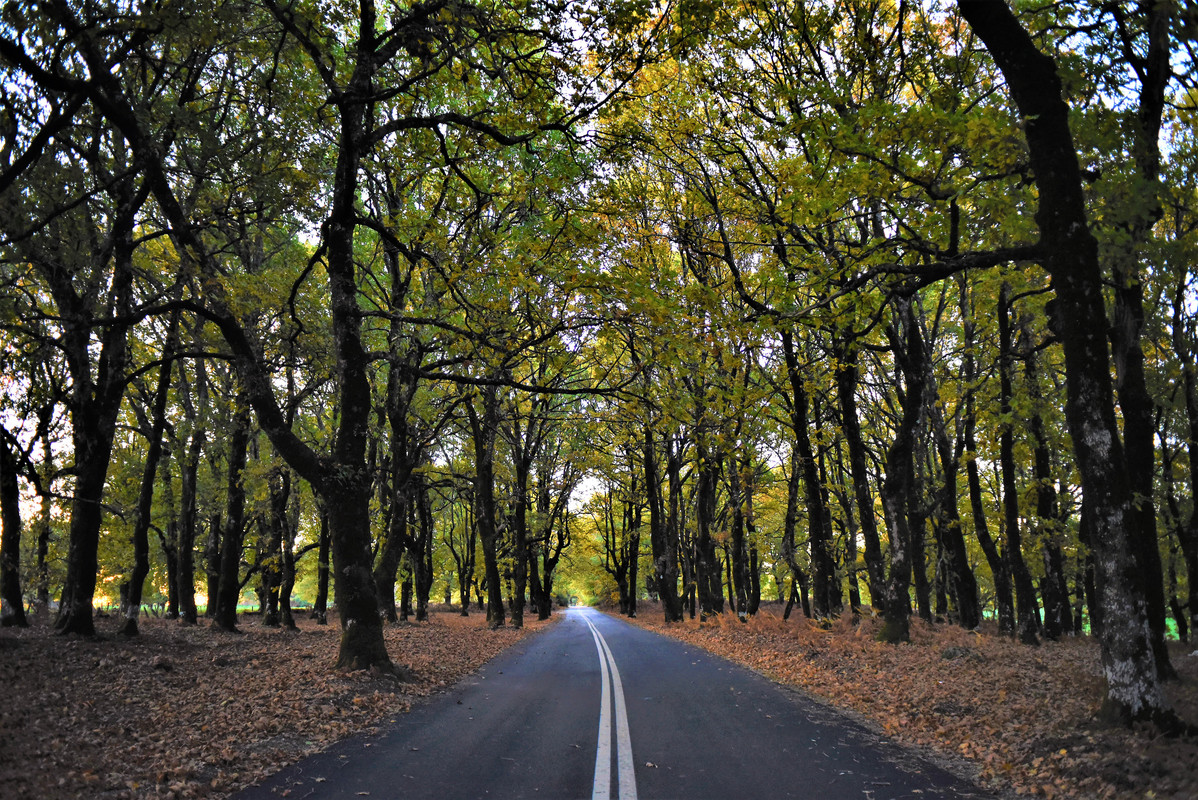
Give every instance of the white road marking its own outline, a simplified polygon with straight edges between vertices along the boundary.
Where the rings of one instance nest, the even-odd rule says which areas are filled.
[[[611,777],[611,744],[610,693],[607,661],[602,649],[598,632],[588,619],[587,623],[593,635],[599,655],[601,671],[601,705],[599,721],[597,751],[593,785],[592,800],[609,800]]]
[[[609,800],[611,779],[611,715],[609,710],[614,698],[616,724],[618,781],[618,800],[637,800],[635,773],[627,717],[627,713],[621,678],[613,655],[604,638],[590,620],[585,619],[593,635],[600,661],[602,686],[601,704],[595,774],[592,800]],[[611,689],[609,693],[609,674]]]

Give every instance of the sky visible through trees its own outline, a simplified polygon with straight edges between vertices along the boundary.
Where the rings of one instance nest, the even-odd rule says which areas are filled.
[[[1160,686],[1173,675],[1165,639],[1189,636],[1198,615],[1198,209],[1198,152],[1193,135],[1195,11],[1180,4],[835,1],[686,2],[189,0],[7,3],[0,13],[0,500],[0,587],[5,625],[47,613],[62,633],[94,634],[96,604],[121,606],[120,632],[136,636],[140,608],[158,603],[183,623],[237,627],[239,604],[251,597],[268,625],[294,625],[293,597],[322,617],[335,603],[342,627],[338,667],[404,670],[404,654],[386,651],[383,626],[441,601],[484,610],[493,628],[548,616],[558,598],[610,599],[634,615],[639,597],[659,598],[666,617],[754,614],[768,600],[819,618],[878,613],[888,642],[907,640],[911,616],[974,629],[987,620],[1026,643],[1089,632],[1101,643],[1110,718],[1170,720]]]

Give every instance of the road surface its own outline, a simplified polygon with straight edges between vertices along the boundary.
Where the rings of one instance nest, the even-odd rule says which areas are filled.
[[[530,798],[610,800],[726,800],[733,798],[809,798],[813,800],[868,800],[989,798],[988,794],[827,709],[721,658],[588,609],[569,609],[554,626],[517,644],[443,695],[416,707],[376,735],[354,737],[285,769],[262,784],[238,794],[239,800],[383,798],[401,800],[420,798]]]

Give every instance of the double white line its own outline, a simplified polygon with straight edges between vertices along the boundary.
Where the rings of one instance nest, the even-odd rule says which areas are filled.
[[[599,657],[602,685],[597,749],[592,800],[609,800],[611,793],[611,743],[612,737],[611,708],[613,695],[615,708],[615,730],[617,742],[618,790],[618,800],[636,800],[637,796],[635,776],[625,702],[620,675],[614,658],[604,638],[590,620],[586,620],[594,638]]]

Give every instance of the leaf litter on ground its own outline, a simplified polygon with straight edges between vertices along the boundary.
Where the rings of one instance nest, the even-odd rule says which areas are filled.
[[[823,625],[796,613],[786,620],[771,606],[742,624],[733,613],[666,625],[658,603],[641,604],[635,624],[674,637],[744,666],[846,712],[890,737],[936,754],[983,786],[996,791],[1067,800],[1193,800],[1198,797],[1198,738],[1163,736],[1149,725],[1126,730],[1097,721],[1103,686],[1098,643],[1089,636],[1069,637],[1032,648],[1000,635],[990,623],[975,631],[912,619],[911,643],[895,646],[878,642],[881,619],[847,614]],[[1175,642],[1170,655],[1180,677],[1164,686],[1171,705],[1185,722],[1198,725],[1198,656]]]
[[[139,621],[141,635],[132,639],[104,633],[106,619],[97,620],[102,635],[94,639],[56,636],[47,624],[0,630],[0,737],[0,792],[6,800],[140,800],[144,798],[221,798],[351,734],[371,729],[407,711],[415,701],[444,690],[529,633],[550,624],[532,620],[522,629],[488,630],[483,613],[463,618],[456,611],[433,611],[428,621],[386,626],[385,637],[391,659],[413,671],[415,679],[406,683],[379,672],[338,672],[333,669],[341,632],[334,616],[325,626],[298,619],[299,631],[262,627],[253,616],[242,617],[240,635],[216,631],[203,619],[198,626],[184,627],[177,621],[148,618]]]

